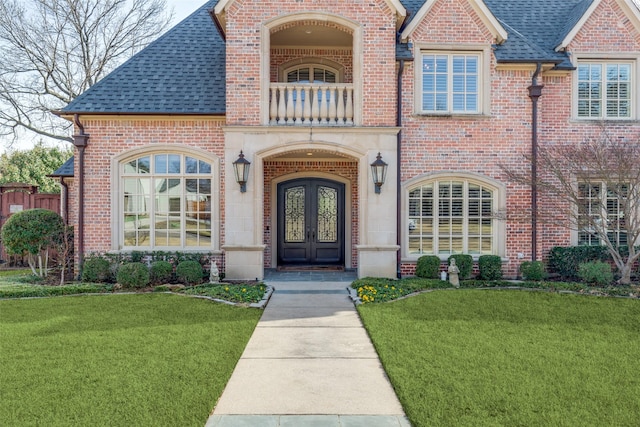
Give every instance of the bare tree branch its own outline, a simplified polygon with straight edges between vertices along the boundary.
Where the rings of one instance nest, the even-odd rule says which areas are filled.
[[[26,131],[60,140],[70,141],[69,123],[49,113],[63,107],[165,31],[171,21],[172,11],[166,12],[166,0],[0,0],[0,135],[17,137],[17,132]]]
[[[538,213],[539,220],[568,227],[590,235],[607,248],[621,275],[621,283],[630,284],[630,275],[633,265],[640,257],[640,253],[636,247],[640,242],[640,134],[619,136],[613,135],[608,127],[603,125],[600,135],[577,143],[543,145],[539,147],[537,159],[539,173],[537,185],[540,196],[554,208],[541,209]],[[500,166],[510,179],[521,184],[532,185],[530,171]],[[533,159],[527,154],[526,159],[529,164]]]

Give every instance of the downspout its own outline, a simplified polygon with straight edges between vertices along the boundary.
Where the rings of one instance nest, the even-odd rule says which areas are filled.
[[[397,163],[397,187],[396,192],[397,196],[396,217],[396,230],[398,251],[397,252],[397,266],[396,273],[398,279],[401,279],[401,259],[402,255],[401,244],[401,191],[401,159],[402,137],[402,132],[401,128],[402,124],[402,79],[405,63],[405,59],[400,59],[399,64],[397,86],[397,112],[396,125],[400,128],[397,134],[397,147],[396,151]]]
[[[529,94],[532,104],[532,118],[531,149],[531,229],[531,261],[537,261],[537,222],[538,212],[537,201],[538,197],[537,192],[537,178],[538,130],[538,100],[542,93],[542,89],[545,85],[539,85],[537,80],[542,70],[542,62],[536,63],[536,69],[532,77],[532,84],[528,88]]]
[[[64,198],[64,211],[63,220],[65,225],[68,226],[68,218],[69,196],[69,188],[67,183],[65,182],[64,177],[60,177],[60,184],[63,188],[65,200]]]
[[[84,257],[84,175],[85,163],[84,161],[85,149],[88,143],[89,135],[85,133],[84,127],[80,121],[79,114],[74,114],[74,122],[80,132],[72,137],[74,145],[78,150],[78,280],[80,280],[82,276]]]

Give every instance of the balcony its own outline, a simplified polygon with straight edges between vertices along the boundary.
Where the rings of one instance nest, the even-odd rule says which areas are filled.
[[[353,84],[301,83],[270,83],[270,125],[354,126],[353,97]]]

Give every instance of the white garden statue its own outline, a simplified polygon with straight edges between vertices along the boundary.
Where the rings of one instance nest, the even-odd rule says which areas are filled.
[[[220,278],[219,275],[219,270],[216,262],[212,260],[210,271],[209,283],[219,283]]]
[[[460,285],[459,280],[459,268],[457,267],[455,258],[452,258],[449,267],[448,266],[449,281],[454,287],[459,288]]]

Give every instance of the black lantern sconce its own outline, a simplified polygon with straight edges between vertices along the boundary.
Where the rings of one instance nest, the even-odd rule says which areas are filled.
[[[377,156],[375,161],[371,164],[372,176],[375,187],[375,193],[380,195],[381,191],[381,187],[385,182],[388,164],[383,161],[379,152]]]
[[[240,190],[242,193],[246,192],[246,184],[248,180],[250,166],[250,162],[244,158],[243,152],[241,151],[237,160],[233,162],[234,169],[236,181],[240,186]]]

